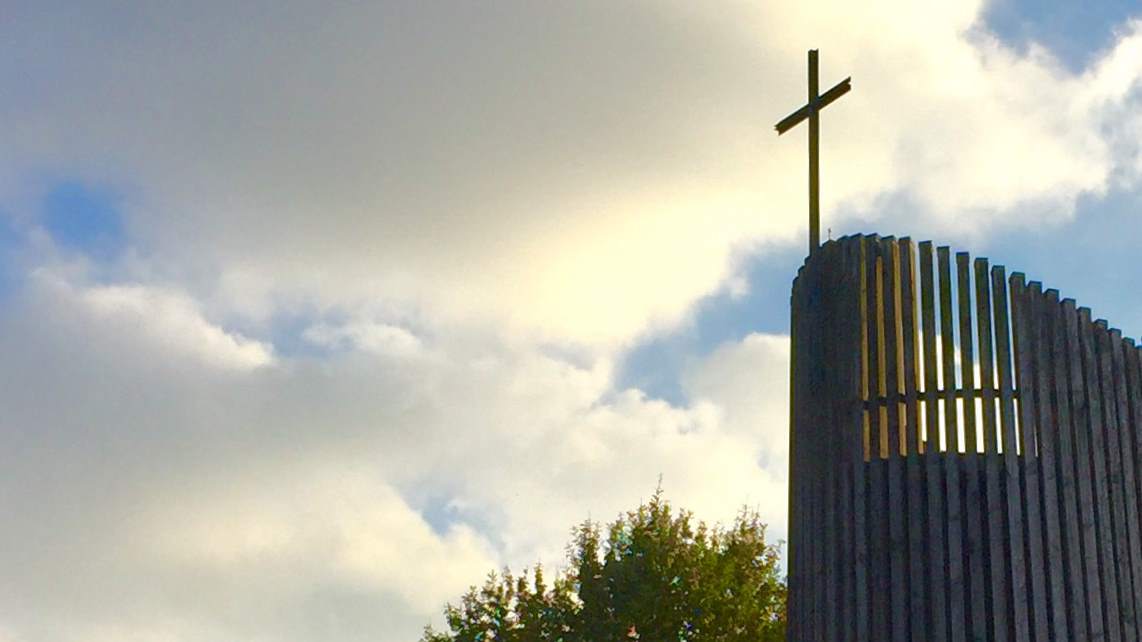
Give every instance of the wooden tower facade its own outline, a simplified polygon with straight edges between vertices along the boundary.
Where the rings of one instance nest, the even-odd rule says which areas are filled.
[[[792,325],[789,562],[789,639],[796,641],[1007,640],[1037,642],[1082,640],[1135,641],[1142,639],[1142,387],[1142,360],[1136,344],[1057,293],[981,259],[905,239],[853,236],[825,243],[808,258],[793,284]]]

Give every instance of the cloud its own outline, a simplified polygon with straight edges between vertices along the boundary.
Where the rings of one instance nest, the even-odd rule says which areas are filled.
[[[763,242],[791,242],[803,227],[803,133],[775,137],[770,126],[802,100],[806,47],[823,43],[823,83],[852,74],[855,88],[823,116],[825,224],[841,229],[876,221],[885,198],[902,194],[939,229],[1037,224],[1069,218],[1081,193],[1103,194],[1112,175],[1131,182],[1138,176],[1137,126],[1117,119],[1134,111],[1139,23],[1126,23],[1116,44],[1083,73],[1069,72],[1039,46],[1018,54],[990,36],[979,23],[981,3],[954,3],[936,10],[892,2],[805,8],[728,1],[716,9],[684,3],[579,3],[572,6],[506,2],[477,8],[363,4],[337,8],[275,3],[166,5],[122,13],[101,4],[21,9],[3,25],[7,83],[20,89],[0,106],[10,158],[0,168],[0,185],[21,185],[20,177],[60,171],[111,184],[121,193],[130,239],[157,271],[194,284],[195,294],[230,314],[269,316],[282,301],[305,299],[329,308],[377,301],[445,323],[480,323],[537,338],[611,346],[680,321],[695,300],[725,285],[741,255]],[[15,187],[0,195],[17,204]]]
[[[224,368],[249,369],[266,365],[272,362],[272,348],[266,344],[227,332],[205,320],[197,309],[193,300],[181,294],[143,286],[99,286],[86,289],[79,297],[96,322],[125,325],[138,331],[136,338],[144,338],[165,347],[173,358],[196,358],[215,366]]]
[[[761,445],[769,467],[782,470],[787,466],[788,452],[789,342],[788,336],[750,334],[740,341],[722,345],[685,375],[684,388],[689,398],[711,403],[726,413],[721,419],[727,429],[744,436]]]
[[[781,435],[786,410],[740,403],[751,395],[757,373],[787,370],[785,338],[756,336],[722,348],[688,378],[696,390],[717,390],[720,395],[680,407],[614,387],[608,360],[577,364],[532,347],[438,338],[411,352],[345,349],[315,358],[277,357],[257,367],[236,368],[156,339],[135,321],[141,306],[162,325],[169,294],[113,291],[81,286],[43,278],[32,281],[0,323],[0,407],[6,408],[1,426],[0,487],[21,491],[0,495],[0,563],[9,581],[0,590],[0,625],[21,640],[140,639],[213,640],[412,639],[444,604],[500,565],[559,564],[570,526],[588,516],[607,521],[652,493],[660,474],[669,498],[705,519],[728,521],[744,502],[758,507],[776,539],[785,533],[784,445],[744,429],[757,424],[762,435]],[[358,319],[322,330],[335,338],[370,325]]]

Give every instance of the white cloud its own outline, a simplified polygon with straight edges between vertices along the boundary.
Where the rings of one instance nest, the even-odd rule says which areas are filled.
[[[304,592],[308,587],[331,583],[353,587],[365,594],[394,593],[412,614],[434,614],[445,600],[452,599],[497,566],[488,542],[464,524],[455,524],[442,534],[435,533],[419,514],[408,505],[385,480],[380,471],[354,464],[309,471],[303,461],[278,471],[271,481],[236,473],[183,492],[157,497],[141,509],[138,544],[162,562],[194,568],[223,580],[238,574],[289,573],[290,590]],[[265,595],[266,586],[250,586],[254,595]]]
[[[684,383],[686,391],[692,399],[708,401],[726,413],[721,419],[726,428],[742,435],[761,445],[768,464],[775,469],[784,469],[788,464],[789,340],[787,336],[751,334],[738,343],[723,345],[689,373]]]
[[[273,351],[270,345],[227,331],[205,319],[196,302],[183,293],[157,287],[137,285],[87,286],[77,288],[51,272],[41,270],[35,275],[45,293],[80,306],[88,321],[108,328],[125,329],[131,341],[151,343],[149,347],[169,359],[193,359],[217,368],[244,370],[265,366],[273,362]]]
[[[782,433],[786,411],[740,403],[752,388],[734,375],[755,383],[757,374],[788,369],[782,337],[755,337],[719,350],[689,378],[694,389],[722,392],[683,407],[647,398],[637,390],[615,391],[606,359],[580,366],[529,347],[441,340],[412,353],[344,351],[319,360],[279,358],[257,368],[221,369],[208,359],[174,358],[166,341],[140,340],[138,324],[102,321],[89,305],[90,290],[40,278],[0,322],[0,406],[6,410],[0,428],[6,447],[0,454],[0,488],[21,488],[18,494],[0,495],[0,560],[8,581],[0,590],[0,624],[20,639],[313,640],[317,639],[408,640],[438,615],[441,605],[500,565],[559,564],[570,527],[587,516],[606,521],[650,495],[660,475],[669,498],[707,520],[729,520],[743,503],[758,506],[775,539],[783,536],[786,499],[783,467],[770,434]]]

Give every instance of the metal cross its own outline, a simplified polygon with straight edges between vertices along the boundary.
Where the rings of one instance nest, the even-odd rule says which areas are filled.
[[[845,79],[821,95],[818,95],[818,51],[814,49],[808,51],[808,103],[777,123],[775,127],[779,135],[784,133],[807,118],[809,122],[809,200],[810,232],[809,253],[813,253],[819,245],[820,232],[819,195],[819,111],[851,89],[851,77]]]

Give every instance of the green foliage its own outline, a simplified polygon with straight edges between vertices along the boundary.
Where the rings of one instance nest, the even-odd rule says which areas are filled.
[[[786,589],[778,571],[779,547],[765,544],[765,529],[756,512],[743,509],[729,529],[693,523],[689,511],[673,512],[658,491],[649,502],[617,519],[604,530],[589,520],[574,529],[568,552],[568,567],[547,586],[542,567],[516,578],[506,569],[502,575],[491,574],[481,588],[472,587],[457,606],[450,604],[444,609],[450,633],[439,633],[427,627],[420,642],[624,642],[635,639],[645,642],[766,642],[784,640]]]

